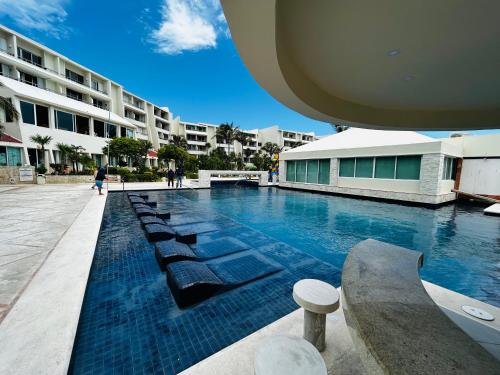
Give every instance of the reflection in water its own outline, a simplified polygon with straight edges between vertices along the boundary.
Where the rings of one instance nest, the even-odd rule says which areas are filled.
[[[210,190],[190,191],[180,193],[206,207],[326,261],[341,268],[349,250],[358,242],[368,237],[424,252],[424,265],[420,273],[424,279],[466,295],[500,306],[500,218],[483,215],[482,208],[458,203],[435,209],[421,208],[356,199],[268,188],[234,187],[219,186]]]

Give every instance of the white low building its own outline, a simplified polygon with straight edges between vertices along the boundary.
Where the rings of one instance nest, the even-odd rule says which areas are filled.
[[[324,192],[380,199],[401,201],[432,205],[437,205],[456,199],[456,193],[451,189],[460,189],[460,181],[455,182],[456,171],[460,168],[464,184],[470,193],[485,194],[468,187],[471,182],[470,176],[474,176],[476,186],[486,186],[481,180],[488,181],[487,186],[496,186],[496,190],[488,190],[487,195],[500,194],[500,173],[498,164],[494,170],[490,167],[499,163],[500,143],[500,135],[475,137],[471,136],[446,139],[436,139],[411,131],[386,131],[352,128],[345,131],[282,153],[280,167],[280,187]],[[467,158],[479,150],[487,150],[491,161],[488,165],[488,169],[482,171],[479,177],[474,166]]]

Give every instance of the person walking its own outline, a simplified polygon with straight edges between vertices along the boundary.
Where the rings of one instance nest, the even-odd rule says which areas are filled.
[[[182,167],[183,166],[178,166],[175,172],[176,178],[176,187],[178,188],[182,188],[182,180],[184,175],[184,171]]]
[[[175,173],[170,167],[167,173],[168,185],[169,188],[170,186],[174,187],[174,181]]]
[[[95,178],[95,184],[97,187],[100,195],[105,195],[103,194],[102,194],[102,190],[103,182],[106,177],[106,170],[104,167],[100,167],[98,171]]]

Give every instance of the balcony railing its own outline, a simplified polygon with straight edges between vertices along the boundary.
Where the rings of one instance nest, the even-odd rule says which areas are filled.
[[[136,108],[140,108],[138,109],[144,110],[144,106],[142,104],[134,102],[134,101],[127,98],[128,97],[123,97],[123,102],[130,105],[135,107]]]

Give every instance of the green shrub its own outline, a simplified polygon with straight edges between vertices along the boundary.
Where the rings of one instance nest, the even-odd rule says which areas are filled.
[[[119,174],[118,173],[118,168],[116,167],[110,167],[112,166],[108,167],[108,174],[113,175]]]
[[[198,172],[186,172],[186,175],[185,173],[186,178],[191,179],[198,179]]]
[[[45,174],[47,172],[47,168],[45,166],[41,165],[36,168],[36,172],[39,174]]]

